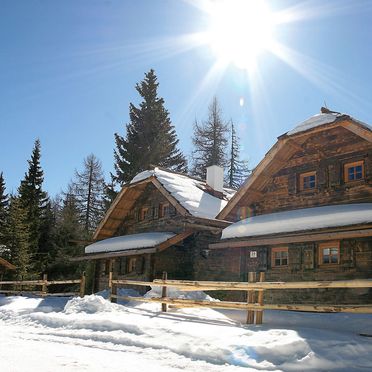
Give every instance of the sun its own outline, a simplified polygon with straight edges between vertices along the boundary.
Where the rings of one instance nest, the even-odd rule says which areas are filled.
[[[255,67],[259,56],[264,50],[270,50],[273,40],[274,19],[273,15],[264,0],[218,0],[210,3],[207,11],[209,15],[210,22],[208,34],[208,42],[217,58],[222,60],[227,63],[233,63],[240,68],[250,70]]]

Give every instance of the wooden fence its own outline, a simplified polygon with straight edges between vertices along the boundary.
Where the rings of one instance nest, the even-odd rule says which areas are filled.
[[[42,280],[36,280],[14,281],[0,281],[0,293],[7,294],[33,294],[43,296],[78,296],[83,297],[85,293],[85,281],[86,283],[85,273],[83,273],[80,279],[72,280],[48,280],[45,273]],[[48,292],[48,287],[54,285],[65,285],[63,284],[79,285],[79,289],[80,290],[76,291],[53,293]],[[8,286],[12,286],[14,289],[3,289],[3,285]],[[30,290],[30,288],[34,288],[36,287],[41,287],[40,290]]]
[[[259,281],[256,281],[256,273],[249,273],[248,278],[248,282],[229,282],[207,281],[167,280],[167,274],[163,272],[163,279],[156,279],[152,282],[129,280],[114,280],[110,274],[109,279],[110,300],[116,302],[117,299],[162,303],[162,311],[167,311],[167,305],[171,305],[175,307],[200,307],[247,310],[247,324],[262,324],[264,310],[286,310],[312,312],[335,312],[368,313],[372,314],[372,304],[364,305],[337,305],[283,304],[264,304],[264,290],[307,289],[342,288],[372,288],[372,279],[365,279],[330,281],[282,282],[265,282],[265,273],[259,273]],[[175,287],[183,291],[247,291],[247,302],[217,301],[194,300],[174,298],[167,297],[167,287]],[[119,285],[152,286],[158,286],[162,287],[162,296],[158,298],[152,298],[121,296],[117,294],[117,289]]]

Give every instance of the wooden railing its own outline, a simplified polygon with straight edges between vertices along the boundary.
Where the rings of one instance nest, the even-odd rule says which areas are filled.
[[[14,281],[0,281],[0,293],[7,294],[31,294],[43,296],[78,296],[83,297],[85,293],[85,281],[86,283],[85,273],[83,273],[80,279],[70,280],[48,280],[45,273],[42,280],[36,280]],[[79,285],[79,290],[77,291],[64,292],[54,293],[48,292],[48,287],[54,285],[66,285],[64,284]],[[8,286],[12,286],[14,289],[3,289],[3,285]],[[40,290],[30,290],[31,287],[41,287]]]
[[[152,282],[129,280],[116,280],[112,279],[112,274],[109,278],[110,300],[115,302],[117,299],[161,303],[162,305],[162,311],[167,311],[167,305],[171,305],[175,307],[200,307],[247,310],[247,324],[262,324],[264,310],[286,310],[310,312],[335,312],[368,313],[372,314],[372,304],[362,305],[330,305],[308,304],[264,304],[264,290],[307,289],[342,288],[372,288],[372,279],[365,279],[330,281],[282,282],[265,282],[265,273],[260,273],[258,282],[256,282],[256,273],[249,273],[248,282],[193,281],[183,280],[168,280],[165,272],[162,279],[156,279]],[[247,302],[217,301],[194,300],[174,298],[167,297],[167,287],[175,287],[183,291],[247,291]],[[152,298],[121,296],[117,294],[117,288],[121,285],[150,286],[158,286],[162,287],[162,297]]]

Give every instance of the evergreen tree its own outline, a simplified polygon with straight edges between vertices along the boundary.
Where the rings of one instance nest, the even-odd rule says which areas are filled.
[[[239,188],[248,176],[250,172],[248,168],[248,161],[244,160],[240,160],[240,150],[239,137],[237,136],[233,122],[231,122],[231,142],[229,161],[227,175],[227,183],[230,188],[237,189]]]
[[[4,245],[5,226],[8,212],[8,207],[9,201],[8,196],[6,193],[5,183],[2,171],[0,174],[0,246]]]
[[[226,164],[226,147],[228,143],[227,136],[228,130],[228,126],[223,120],[220,106],[216,97],[214,97],[209,107],[208,119],[200,124],[196,120],[194,124],[194,132],[192,142],[193,140],[194,149],[192,154],[193,162],[192,174],[203,179],[206,177],[206,168],[212,165],[216,165],[224,167]]]
[[[47,203],[43,208],[40,223],[40,233],[38,245],[37,260],[35,263],[35,268],[37,272],[48,272],[48,267],[53,261],[56,253],[55,250],[55,228],[56,220],[55,209],[49,199]]]
[[[80,222],[80,215],[79,204],[75,196],[71,191],[66,193],[65,193],[59,209],[57,213],[56,224],[54,239],[55,253],[53,262],[48,268],[48,275],[50,275],[54,278],[73,277],[77,275],[79,271],[79,264],[73,264],[70,260],[71,257],[83,254],[83,248],[81,245],[77,245],[76,242],[83,239],[84,233],[84,229]]]
[[[31,157],[28,161],[29,167],[24,179],[22,180],[18,191],[19,191],[20,200],[23,208],[26,212],[27,216],[27,222],[29,223],[30,231],[30,244],[33,253],[38,253],[41,230],[42,217],[43,211],[48,202],[47,194],[42,190],[43,176],[43,172],[40,165],[40,142],[38,138],[35,142]]]
[[[114,178],[111,173],[111,182],[109,183],[105,183],[104,190],[104,207],[105,211],[107,211],[116,197],[118,193],[115,189],[115,183]]]
[[[6,240],[5,238],[6,245],[10,252],[10,257],[11,261],[16,267],[17,280],[26,279],[31,277],[33,272],[31,259],[32,259],[29,224],[27,220],[27,211],[23,208],[22,201],[16,197],[11,197],[9,209],[9,214],[6,226]]]
[[[121,184],[127,183],[138,173],[149,168],[150,164],[157,165],[177,171],[184,172],[187,170],[187,163],[185,158],[177,147],[178,141],[175,129],[169,117],[169,113],[164,107],[164,99],[159,97],[157,91],[159,85],[154,70],[151,69],[145,76],[144,80],[136,85],[136,89],[143,100],[138,107],[130,103],[130,123],[126,125],[126,134],[125,138],[116,133],[115,136],[116,148],[114,153],[115,161],[115,181]]]
[[[85,158],[82,172],[75,171],[75,179],[71,185],[68,193],[72,194],[75,196],[80,215],[80,220],[86,233],[90,234],[94,231],[104,214],[104,191],[105,185],[103,175],[102,166],[100,160],[95,157],[96,156],[92,154]]]

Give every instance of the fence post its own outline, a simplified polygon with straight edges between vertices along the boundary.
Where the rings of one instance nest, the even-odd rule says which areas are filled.
[[[167,288],[168,287],[164,286],[162,288],[162,298],[168,297],[167,296]],[[167,312],[167,305],[166,303],[162,303],[162,312]],[[162,278],[164,282],[165,281],[167,280],[167,272],[163,272]]]
[[[256,324],[262,324],[263,322],[263,310],[258,310],[256,313]],[[264,290],[262,289],[258,291],[258,303],[259,305],[263,305],[264,303]],[[260,272],[259,275],[259,282],[264,282],[265,280],[265,272]]]
[[[108,281],[109,297],[109,301],[112,302],[112,283],[113,267],[113,263],[111,259],[109,262],[109,270]]]
[[[117,295],[118,287],[118,285],[114,283],[111,283],[111,295]],[[117,298],[111,296],[111,302],[116,303],[117,303]],[[112,263],[112,268],[114,267],[114,261],[115,261],[113,258]],[[112,273],[112,279],[114,278],[113,273]],[[112,269],[112,272],[114,271],[114,269]],[[117,275],[116,273],[116,277],[117,279]]]
[[[43,297],[47,295],[47,290],[48,292],[47,285],[47,274],[45,274],[47,273],[43,274],[43,279],[44,283],[42,285],[42,294],[41,294]]]
[[[253,290],[248,290],[247,299],[247,303],[249,304],[253,304],[255,301],[255,291]],[[253,310],[248,310],[247,313],[247,324],[252,324],[254,323],[254,319],[255,311]],[[256,282],[256,272],[249,272],[248,275],[248,282],[251,283]]]
[[[80,297],[84,297],[85,293],[85,287],[86,279],[85,272],[83,272],[81,276],[80,283],[80,289],[79,293]]]

